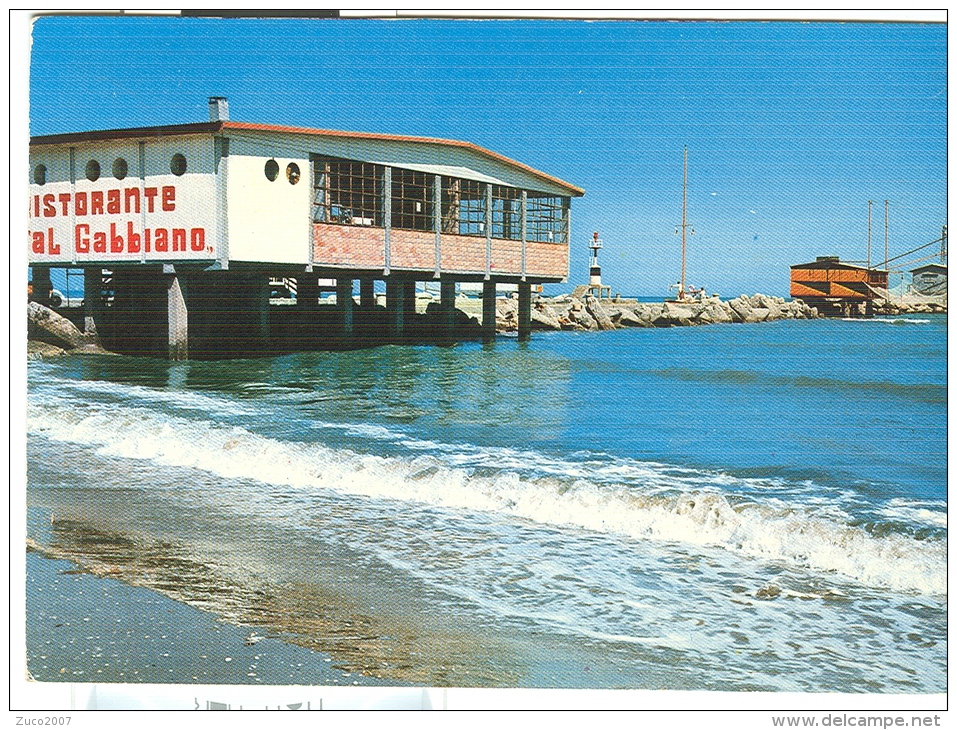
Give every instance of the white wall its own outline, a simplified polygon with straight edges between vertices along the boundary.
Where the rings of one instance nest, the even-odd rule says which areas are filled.
[[[55,145],[38,145],[31,148],[29,197],[30,219],[27,241],[29,262],[58,264],[76,262],[169,262],[213,259],[216,254],[217,228],[217,204],[213,154],[213,139],[209,134],[145,140],[145,179],[141,177],[138,139]],[[185,230],[187,250],[173,252],[171,243],[167,252],[155,250],[156,232],[163,228],[171,238],[173,229]],[[183,154],[187,161],[187,172],[180,177],[171,172],[170,163],[175,153]],[[127,162],[127,174],[122,180],[114,177],[113,166],[118,157]],[[100,164],[100,177],[94,181],[87,180],[86,169],[90,159]],[[34,170],[40,163],[47,167],[47,182],[40,186],[34,182]],[[132,199],[127,213],[126,190],[139,189],[139,213]],[[46,244],[42,252],[33,251],[34,233],[42,233]],[[193,231],[202,231],[203,250],[196,250],[191,241]],[[75,185],[70,182],[70,146],[75,150]],[[145,191],[155,188],[156,192],[151,212]],[[105,241],[105,251],[94,250],[98,233]],[[164,211],[163,187],[173,189],[173,198],[167,198]],[[58,253],[50,252],[49,233],[51,228]],[[110,199],[118,194],[119,210],[110,210]],[[94,196],[102,197],[102,212],[94,208]],[[89,251],[74,250],[78,242],[82,245],[89,241]],[[129,244],[131,229],[140,250]],[[150,232],[150,251],[146,251],[146,229]],[[70,196],[66,205],[58,198],[62,193]],[[77,203],[85,197],[86,209]],[[39,215],[35,204],[39,195]]]
[[[231,139],[228,163],[228,187],[227,201],[230,260],[238,261],[304,264],[309,263],[312,237],[311,222],[312,185],[309,159],[244,153],[242,146]],[[275,180],[270,182],[265,173],[266,163],[274,159],[279,169]],[[300,176],[297,184],[291,184],[287,177],[287,167],[292,163],[298,166]]]

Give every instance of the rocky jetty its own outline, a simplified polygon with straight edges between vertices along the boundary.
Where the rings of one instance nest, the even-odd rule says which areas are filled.
[[[876,299],[874,305],[874,314],[885,315],[943,313],[947,312],[947,295],[926,296],[911,294],[898,298],[890,297],[886,299]]]
[[[727,323],[746,323],[788,319],[810,319],[819,317],[817,310],[800,301],[787,301],[782,298],[758,294],[751,296],[744,295],[726,301],[716,297],[706,297],[700,300],[657,302],[640,302],[629,299],[597,299],[589,295],[581,298],[568,295],[552,298],[541,298],[533,303],[531,317],[532,329],[595,331],[635,327],[667,327]],[[517,299],[498,299],[496,312],[496,330],[506,332],[518,330]]]
[[[65,354],[67,352],[98,353],[106,352],[100,345],[96,336],[83,333],[69,320],[51,309],[36,302],[29,302],[28,307],[28,358],[38,359]]]

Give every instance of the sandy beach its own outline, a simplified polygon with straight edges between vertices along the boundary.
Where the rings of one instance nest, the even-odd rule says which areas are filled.
[[[32,618],[27,624],[27,668],[37,682],[256,684],[371,686],[385,684],[377,679],[336,669],[329,655],[287,643],[280,638],[217,620],[213,615],[165,597],[155,591],[96,576],[67,561],[48,558],[32,550],[27,553],[27,612]]]

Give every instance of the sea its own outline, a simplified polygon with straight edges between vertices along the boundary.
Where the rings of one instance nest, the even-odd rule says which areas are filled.
[[[528,343],[501,334],[495,342],[299,353],[261,359],[175,362],[119,356],[70,357],[28,362],[27,534],[41,554],[106,580],[147,589],[226,624],[322,655],[340,671],[386,684],[481,687],[555,687],[863,693],[940,693],[946,691],[946,424],[946,315],[912,315],[602,332],[535,332]],[[97,681],[129,681],[110,667],[98,666]],[[190,682],[177,671],[174,646],[167,681]]]

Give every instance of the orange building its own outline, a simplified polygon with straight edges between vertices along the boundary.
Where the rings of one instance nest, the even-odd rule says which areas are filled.
[[[889,272],[842,262],[836,256],[823,256],[810,263],[798,264],[790,267],[790,296],[818,308],[822,314],[851,314],[858,305],[865,304],[865,312],[870,313],[871,303],[877,296],[874,289],[887,289]]]

